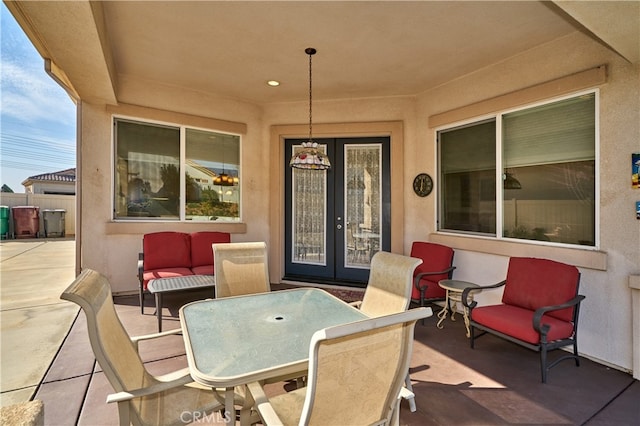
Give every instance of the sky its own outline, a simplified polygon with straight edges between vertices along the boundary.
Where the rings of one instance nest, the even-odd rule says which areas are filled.
[[[24,193],[22,182],[31,176],[63,170],[75,167],[76,135],[76,106],[68,95],[44,70],[44,61],[15,20],[3,2],[1,2],[0,19],[0,185],[8,185],[15,193]]]

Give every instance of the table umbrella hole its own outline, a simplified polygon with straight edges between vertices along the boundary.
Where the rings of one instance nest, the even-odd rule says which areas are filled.
[[[286,319],[284,315],[277,315],[270,317],[268,320],[272,322],[285,321],[286,321]]]

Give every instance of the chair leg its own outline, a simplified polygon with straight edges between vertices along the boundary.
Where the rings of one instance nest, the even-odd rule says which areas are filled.
[[[547,350],[546,345],[542,344],[540,350],[540,359],[541,373],[541,377],[542,383],[546,383],[547,379]]]
[[[407,373],[405,380],[405,386],[412,394],[413,395],[407,398],[409,403],[410,408],[410,412],[416,412],[417,408],[416,406],[415,397],[413,394],[413,390],[411,380],[409,373]]]
[[[469,335],[470,343],[470,348],[473,349],[474,349],[475,333],[475,327],[472,325],[470,325],[470,337]]]
[[[425,287],[420,287],[420,307],[424,307],[425,305],[425,294],[426,290]],[[421,322],[424,327],[425,324],[425,318],[422,318]]]
[[[577,340],[574,340],[573,345],[573,350],[575,362],[575,364],[578,368],[580,365],[580,359],[578,353],[577,344]]]
[[[144,315],[144,291],[142,287],[140,287],[139,292],[139,300],[140,304],[141,314]]]

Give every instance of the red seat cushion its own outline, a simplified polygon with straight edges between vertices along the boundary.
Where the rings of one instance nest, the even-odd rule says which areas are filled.
[[[185,233],[167,231],[169,232],[161,232],[145,234],[143,238],[143,243],[144,263],[143,267],[144,271],[149,271],[158,269],[181,268],[191,268],[190,235]]]
[[[211,263],[210,265],[205,265],[193,267],[192,266],[191,271],[196,275],[214,275],[214,267]]]
[[[211,271],[210,275],[213,275],[213,265],[214,263],[212,247],[212,243],[228,243],[231,241],[230,234],[225,232],[205,231],[200,232],[195,232],[190,234],[191,240],[191,264],[192,268],[202,266],[211,266]]]
[[[423,259],[423,263],[417,267],[414,273],[414,278],[418,273],[443,271],[452,266],[454,251],[452,248],[440,244],[425,242],[421,242],[417,241],[412,244],[411,257]],[[450,273],[442,273],[444,274],[426,276],[420,280],[420,285],[427,285],[427,290],[425,294],[425,299],[444,298],[447,292],[438,285],[439,281],[450,277]],[[420,300],[420,292],[414,284],[411,299]]]
[[[576,267],[551,260],[534,258],[512,257],[509,264],[502,301],[504,304],[516,306],[533,311],[541,307],[562,304],[574,298],[577,294],[579,282],[579,272]],[[564,321],[572,321],[573,308],[568,308],[563,310],[550,312],[549,315]]]
[[[534,344],[540,343],[540,334],[533,329],[533,311],[516,306],[515,305],[497,305],[478,307],[474,308],[471,312],[471,319],[477,323],[485,326],[497,331],[529,343]],[[544,315],[541,323],[551,325],[547,337],[547,342],[571,337],[573,333],[573,325],[571,322],[563,321],[549,315]]]
[[[193,275],[192,269],[179,267],[177,268],[162,268],[153,270],[145,271],[143,274],[143,289],[147,291],[148,281],[152,279],[164,278],[184,276]]]

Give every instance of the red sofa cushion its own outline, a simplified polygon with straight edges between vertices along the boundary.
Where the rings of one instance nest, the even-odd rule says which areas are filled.
[[[211,266],[211,272],[205,275],[213,275],[213,265],[214,263],[212,247],[212,243],[229,243],[231,240],[230,234],[225,232],[204,231],[200,232],[195,232],[190,234],[191,240],[191,268],[202,266]]]
[[[145,234],[143,238],[144,266],[144,271],[150,271],[158,269],[183,268],[191,268],[190,235],[185,233],[168,231],[166,232],[161,232]]]
[[[214,266],[211,264],[207,265],[205,265],[193,267],[192,266],[191,271],[196,275],[214,275]]]
[[[413,243],[410,256],[422,259],[423,263],[417,267],[414,273],[414,278],[418,273],[442,271],[452,266],[454,251],[452,248],[442,245],[434,243],[416,241]],[[449,279],[449,273],[443,274],[426,276],[420,280],[420,285],[427,285],[427,290],[425,294],[425,299],[444,298],[447,292],[438,285],[439,280]],[[420,300],[420,292],[414,284],[411,299]]]
[[[512,305],[533,311],[540,307],[561,304],[570,300],[576,296],[579,283],[579,272],[576,267],[547,259],[512,257],[509,264],[502,301],[505,305]],[[550,312],[549,315],[564,321],[572,321],[573,307],[561,310]]]
[[[532,344],[538,344],[540,341],[540,334],[532,327],[534,311],[511,305],[493,305],[474,308],[471,312],[471,319],[477,323],[488,327],[502,333]],[[549,315],[544,315],[542,319],[542,324],[549,324],[550,328],[546,338],[548,342],[570,337],[573,333],[573,325],[571,322],[563,321]]]
[[[149,280],[154,279],[162,278],[177,277],[182,276],[193,275],[192,269],[179,267],[177,268],[164,268],[146,271],[143,274],[143,289],[147,290]]]

